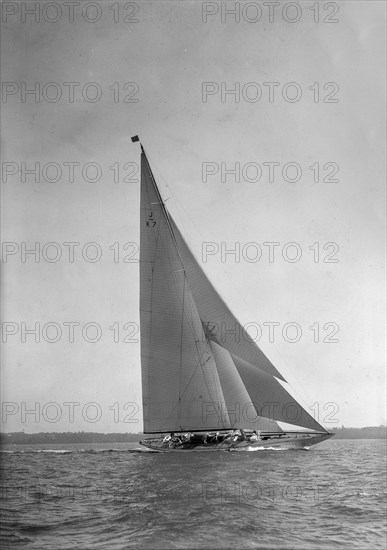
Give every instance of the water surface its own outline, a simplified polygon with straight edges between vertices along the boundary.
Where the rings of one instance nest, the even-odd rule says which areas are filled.
[[[332,548],[373,549],[386,547],[386,440],[336,440],[332,439],[307,450],[162,454],[140,450],[134,443],[99,444],[7,446],[2,450],[2,548],[73,549],[188,548],[281,548],[316,549]]]

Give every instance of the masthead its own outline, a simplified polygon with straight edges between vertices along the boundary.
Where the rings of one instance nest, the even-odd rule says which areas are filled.
[[[141,151],[144,153],[145,153],[144,149],[140,141],[140,139],[138,135],[134,135],[136,136],[131,137],[131,141],[134,142],[139,142],[141,147]]]

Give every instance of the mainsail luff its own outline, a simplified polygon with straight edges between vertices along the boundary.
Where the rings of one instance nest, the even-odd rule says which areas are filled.
[[[296,402],[274,377],[283,378],[238,322],[209,281],[193,255],[165,206],[144,150],[141,145],[141,210],[140,249],[140,308],[144,433],[217,430],[246,427],[272,432],[281,431],[276,420],[320,431],[327,431]],[[244,340],[220,342],[206,327],[217,322],[237,323]],[[283,410],[293,404],[299,412],[296,424]],[[247,417],[240,413],[247,408],[250,412]]]

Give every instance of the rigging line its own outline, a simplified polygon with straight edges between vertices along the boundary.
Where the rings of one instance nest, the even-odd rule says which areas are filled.
[[[149,163],[146,155],[144,151],[144,154],[151,174],[152,174],[154,185],[160,199],[161,204],[175,244],[176,249],[180,258],[182,266],[184,267],[184,263],[181,257],[176,238],[170,221],[168,212],[163,202],[153,175],[151,171]],[[181,392],[181,365],[180,368],[180,375],[179,394],[181,395],[180,400],[188,388],[197,369],[200,363],[202,370],[204,380],[206,384],[209,395],[213,399],[212,393],[207,380],[205,374],[201,360],[201,356],[199,356],[199,362],[192,375],[182,395]],[[223,394],[221,387],[219,380],[219,388],[216,387],[216,393],[218,394],[220,390]],[[195,345],[198,350],[195,332],[194,334],[195,340]],[[184,283],[186,278],[186,274],[184,271]],[[204,354],[205,348],[203,349],[202,355]],[[218,417],[221,423],[222,422],[221,418]],[[180,347],[180,352],[181,354],[182,347]],[[184,290],[183,292],[183,301],[184,299]],[[220,395],[217,396],[220,398]],[[183,307],[184,310],[184,304]],[[196,304],[195,307],[196,310]]]
[[[280,357],[284,366],[290,373],[304,393],[306,398],[311,402],[312,400],[302,383],[288,363],[286,362],[282,353],[280,352],[278,347],[274,344],[277,353]],[[199,228],[187,210],[176,195],[172,195],[179,206],[184,212],[191,222],[196,231],[201,236],[203,243],[203,236]],[[252,311],[232,279],[225,270],[223,272],[234,288],[239,297],[243,302],[248,311],[253,315]],[[152,158],[152,163],[167,188],[169,188],[169,186],[156,164]],[[303,403],[304,406],[309,408],[309,405],[306,400],[297,390],[292,388],[298,397]],[[238,323],[242,326],[243,331],[247,333],[239,321],[228,308],[229,312],[236,321]],[[252,340],[266,357],[266,353],[256,344],[255,340]],[[225,302],[223,298],[219,292],[215,290],[222,300]],[[191,248],[191,252],[198,264],[199,264],[194,253],[193,253]]]
[[[184,390],[181,395],[182,398],[188,389],[191,382],[199,366],[202,366],[202,362],[201,359],[205,352],[205,350],[204,348],[201,356],[202,357],[200,357],[196,366]],[[207,359],[206,363],[209,359]]]
[[[198,343],[196,339],[196,335],[194,333],[194,339],[195,345],[199,358],[197,366],[186,387],[185,391],[187,390],[198,367],[200,366],[202,370],[203,376],[210,398],[213,400],[212,392],[206,378],[204,370],[204,365],[212,358],[215,360],[211,351],[211,346],[209,346],[210,351],[210,355],[203,364],[201,358],[203,356],[206,350],[207,344],[204,347],[201,355],[200,355]],[[195,308],[196,313],[199,319],[200,318],[196,309],[196,306],[192,299],[193,305],[191,302],[191,296],[189,296],[188,307],[193,309],[192,304]],[[217,394],[219,394],[219,389],[223,393],[221,387],[219,379],[217,384],[215,384],[215,389]],[[220,402],[221,395],[218,395],[218,402]],[[217,377],[217,372],[214,372],[213,375]],[[222,419],[218,417],[218,418],[222,424]],[[202,332],[203,332],[202,326],[201,328]]]
[[[209,361],[211,357],[214,359],[215,367],[216,367],[216,362],[211,350],[211,346],[209,344],[209,349],[210,357],[202,365],[197,338],[194,326],[192,326],[192,334],[193,332],[195,346],[198,354],[199,359],[199,363],[203,369],[204,364],[205,364]],[[193,312],[195,312],[198,319],[200,320],[200,317],[193,299],[189,291],[188,300],[188,307],[191,312],[191,321],[193,321]],[[218,384],[215,383],[215,388],[219,401],[221,398],[220,391],[224,399],[224,397],[217,371],[217,369],[215,368],[213,375],[218,378]],[[210,396],[212,399],[211,391],[205,376],[204,370],[203,375]],[[205,353],[208,342],[204,347],[202,355]],[[204,335],[202,324],[200,328],[203,335]],[[186,389],[188,388],[191,381],[191,379],[187,385]],[[189,323],[189,317],[190,316],[186,315],[187,320]],[[185,280],[187,277],[185,273]]]
[[[160,192],[158,188],[149,163],[147,155],[144,150],[145,158],[158,196],[167,221],[169,229],[174,240],[176,248],[182,264],[184,266],[177,243],[177,241],[170,221],[169,214],[162,199]],[[291,373],[298,383],[301,388],[305,393],[307,398],[311,401],[311,400],[302,384],[294,372],[286,362],[283,356],[276,345],[274,343],[277,353],[281,358],[284,365]],[[174,197],[176,201],[190,220],[199,235],[202,235],[200,230],[184,206],[174,194]],[[234,287],[237,293],[245,305],[248,311],[252,313],[249,306],[228,274],[224,272],[228,279]],[[229,309],[221,295],[214,289],[217,294],[218,294],[225,304],[230,314],[240,326],[242,326],[242,330],[249,336],[241,324]],[[293,390],[306,407],[309,407],[306,401],[295,389]],[[157,168],[157,167],[152,158],[152,161],[161,178],[165,183],[167,188],[169,187],[165,179]],[[252,341],[267,358],[266,355],[251,337],[250,337]],[[192,250],[191,253],[198,264],[200,266]],[[212,287],[214,288],[211,282],[209,281]]]
[[[199,345],[197,344],[201,343],[202,344],[206,342],[205,336],[202,324],[201,324],[199,328],[200,332],[199,336],[196,336],[196,334],[194,331],[194,326],[192,327],[194,334],[194,341],[197,353],[200,359]],[[192,321],[193,321],[193,314],[192,312],[194,311],[200,322],[201,323],[202,323],[196,305],[194,301],[191,293],[190,292],[188,306],[190,308]],[[197,340],[198,337],[200,338],[201,335],[201,340]],[[204,348],[205,350],[205,345]]]
[[[145,149],[141,146],[153,183],[156,193],[158,197],[164,214],[167,222],[168,227],[170,231],[176,247],[182,265],[184,268],[184,264],[182,259],[180,253],[175,235],[170,221],[169,214],[168,210],[166,208],[159,189],[153,174]]]
[[[211,390],[208,382],[207,381],[206,377],[203,366],[205,365],[201,365],[204,381],[205,381],[207,388],[209,394],[213,404],[216,404],[216,401],[213,400],[213,398]],[[219,416],[217,412],[216,412],[218,419],[223,426],[224,428],[225,424],[222,419],[222,413],[219,414],[221,414],[220,418]],[[230,426],[231,422],[228,414],[228,410],[226,409],[227,411],[228,423]],[[203,364],[206,364],[207,362],[211,357],[207,358],[209,359]],[[221,402],[217,401],[219,402],[221,406]],[[215,409],[216,411],[216,406]]]
[[[286,391],[291,391],[295,393],[300,401],[302,402],[302,405],[306,411],[309,406],[309,405],[304,397],[292,386],[289,385],[291,384],[286,384]],[[306,397],[309,399],[310,403],[312,400],[298,378],[290,367],[288,367],[290,372],[297,382],[301,388],[305,393]],[[286,365],[288,366],[283,358],[282,354],[279,352],[277,348],[276,348],[278,353],[281,357]],[[282,384],[281,387],[283,387]]]
[[[221,381],[218,368],[217,361],[212,349],[211,342],[208,338],[207,340],[208,346],[213,359],[215,369],[214,370],[214,375],[216,378],[218,382],[218,388],[216,385],[216,390],[219,395],[218,396],[219,399],[222,399],[222,402],[224,402],[228,417],[229,421],[231,422],[231,421],[225,395],[224,388]]]
[[[180,296],[179,291],[179,282],[177,276],[174,274],[178,271],[184,273],[184,284],[183,289],[186,284],[188,289],[187,291],[189,300],[188,301],[188,308],[192,298],[188,283],[188,279],[186,274],[185,269],[181,270],[177,270],[170,269],[171,278],[175,287],[173,290],[175,291],[178,298],[183,307],[184,303],[185,291],[183,290],[183,297]],[[192,311],[190,317],[184,308],[183,312],[184,314],[184,318],[187,322],[187,327],[190,331],[195,343],[196,348],[197,350],[197,340],[198,336],[196,332],[193,320],[193,316]],[[173,259],[171,255],[173,251],[167,249],[167,251],[169,262],[171,267],[173,267]],[[196,308],[195,313],[200,320],[200,318]],[[200,355],[198,351],[198,358]]]
[[[181,316],[180,339],[180,358],[179,381],[179,400],[178,421],[181,416],[181,384],[182,370],[183,348],[183,337],[184,315],[185,293],[186,276],[184,272],[183,281],[183,294],[182,299]]]
[[[190,219],[191,223],[195,229],[202,239],[202,242],[205,242],[202,234],[199,228],[187,210],[181,202],[176,195],[173,195],[174,199],[182,210],[184,210],[185,215]],[[224,270],[225,275],[232,284],[248,310],[252,314],[249,306],[231,278]],[[229,312],[236,321],[241,325],[244,332],[246,332],[241,324],[228,307],[223,297],[219,293],[212,285],[211,281],[209,281],[211,285],[215,291],[220,297],[223,301]],[[158,170],[157,165],[152,158],[152,163],[160,176],[160,177],[164,182],[167,188],[169,188],[169,186],[162,174],[160,170]],[[197,260],[196,255],[192,251],[192,247],[189,247],[187,242],[185,238],[184,239],[189,249],[195,260],[200,267],[199,261]],[[174,230],[171,228],[172,234]],[[208,279],[206,273],[205,275]],[[254,344],[256,342],[253,340]]]
[[[159,199],[162,210],[175,246],[175,248],[179,257],[182,267],[185,268],[184,263],[180,254],[176,239],[169,217],[168,211],[165,206],[164,202],[162,198],[155,179],[151,168],[148,159],[145,149],[143,149],[144,155],[148,168],[149,172],[151,176],[154,188]],[[183,314],[184,312],[184,289],[183,291],[183,300],[179,299],[183,302],[182,307]],[[181,336],[181,343],[182,341],[183,327],[183,323],[182,321]],[[182,360],[181,358],[180,365],[180,380],[181,378],[181,374]],[[192,331],[195,339],[195,346],[196,344],[196,335],[194,331]],[[180,347],[180,353],[182,356],[182,344]],[[184,283],[186,276],[185,269],[184,270]],[[179,393],[181,392],[181,388],[179,385]],[[170,257],[169,250],[167,255]],[[199,362],[201,359],[199,356]]]
[[[170,220],[170,216],[168,211],[165,206],[158,188],[149,163],[147,155],[144,150],[145,159],[146,159],[158,196],[162,205],[163,210],[168,223],[168,225],[175,243],[176,248],[182,264],[184,269],[184,263],[181,256],[176,237],[173,230]],[[235,321],[241,325],[232,313],[228,307],[224,299],[221,297],[212,284],[211,281],[208,281],[212,288],[214,292],[218,294],[222,300],[228,312],[235,320]],[[157,168],[157,167],[152,158],[152,162],[155,166],[161,178],[165,183],[167,187],[169,187],[165,179]],[[189,214],[177,198],[175,197],[177,201],[183,208],[186,213],[193,223],[194,223],[191,217]],[[190,253],[193,255],[194,259],[200,268],[199,262],[190,249]],[[195,224],[194,224],[196,229],[200,232]],[[186,243],[188,248],[188,244]]]
[[[155,180],[153,175],[146,155],[144,150],[144,155],[153,186],[159,200],[158,204],[160,204],[161,210],[164,215],[164,218],[168,227],[175,245],[175,249],[179,257],[181,265],[184,267],[177,245],[169,219],[167,211],[164,205]],[[180,339],[180,369],[179,396],[181,392],[182,356],[184,310],[185,284],[186,275],[184,271],[183,293],[182,300],[177,291],[177,295],[180,299],[182,310],[182,317]],[[153,273],[156,263],[156,257],[159,250],[159,243],[161,239],[161,228],[163,216],[161,214],[160,223],[157,232],[153,260],[152,271]],[[166,246],[169,262],[171,272],[174,280],[175,290],[179,287],[178,282],[175,278],[172,269],[174,262],[170,252]],[[179,401],[180,405],[179,406],[178,419],[181,415],[181,402]],[[150,377],[151,369],[149,370],[148,380],[150,384]],[[151,299],[151,321],[152,317],[152,297]],[[152,291],[153,289],[153,276],[152,278]],[[150,330],[151,328],[151,322],[150,323]]]
[[[187,275],[185,269],[182,270],[178,270],[184,272],[184,281],[187,281],[188,291],[188,306],[191,310],[191,315],[184,311],[185,320],[187,321],[187,325],[193,337],[199,361],[201,360],[201,353],[198,346],[198,337],[196,329],[195,331],[194,318],[195,313],[200,322],[200,317],[189,288]],[[174,282],[176,293],[182,304],[182,299],[180,298],[178,290],[179,288],[179,284],[177,278],[175,274],[176,271],[171,269],[171,275]],[[173,266],[173,259],[171,255],[174,251],[167,248],[167,252],[169,260],[170,266]],[[200,330],[203,335],[203,329],[200,325]]]
[[[205,242],[201,231],[188,211],[181,202],[175,194],[173,197],[181,209],[184,210],[185,215],[188,217],[196,231],[201,238],[203,243]],[[243,296],[240,292],[238,288],[233,281],[226,271],[222,271],[225,275],[233,285],[237,293],[243,302],[250,313],[252,313],[249,304],[245,300]],[[166,187],[170,188],[168,184],[158,169],[152,158],[152,163],[155,167],[161,178],[165,182]],[[199,262],[196,257],[196,256],[192,251],[192,247],[188,246],[188,242],[184,236],[184,239],[194,258],[199,265],[200,266]],[[236,320],[240,324],[228,307],[226,303],[225,304],[231,314]],[[225,301],[222,296],[216,291],[222,299],[225,303]],[[213,286],[211,282],[210,280],[211,285]]]
[[[192,379],[196,372],[199,367],[199,366],[203,366],[200,360],[199,361],[194,371],[191,376],[190,380],[188,382],[184,391],[181,395],[181,396],[180,400],[184,395],[184,394],[187,390],[192,380]],[[164,417],[163,420],[164,420],[170,417],[173,413],[176,408],[178,408],[181,401],[177,403],[172,402],[172,407],[170,412],[169,415]],[[210,359],[209,357],[208,361]]]
[[[153,308],[154,282],[154,277],[153,277],[156,261],[156,259],[160,234],[160,223],[156,233],[155,240],[155,244],[154,249],[153,260],[151,266],[152,275],[151,280],[150,304],[149,335],[149,349],[152,350],[152,330]],[[149,358],[148,377],[148,387],[150,387],[151,381],[151,371],[150,362],[151,358]],[[141,250],[140,252],[140,261],[141,259]],[[143,221],[141,218],[141,223]],[[153,355],[151,351],[149,352]],[[145,191],[148,193],[148,190]]]
[[[193,319],[189,319],[188,315],[185,311],[183,307],[184,301],[184,291],[183,294],[183,299],[180,295],[178,290],[180,286],[175,274],[175,270],[172,270],[171,267],[173,267],[174,260],[173,255],[173,250],[169,250],[166,246],[166,251],[168,255],[169,264],[170,264],[170,270],[174,287],[173,289],[176,293],[177,298],[179,299],[182,306],[182,311],[187,321],[187,325],[191,332],[193,337],[198,356],[198,362],[183,392],[181,392],[181,384],[180,382],[179,391],[180,399],[182,398],[187,390],[198,368],[201,363],[202,356],[206,350],[204,348],[202,353],[200,353],[197,343],[197,336],[194,325],[192,323]],[[182,358],[180,361],[180,378],[181,380],[182,366]],[[184,281],[186,281],[186,274],[184,269]],[[200,319],[198,314],[196,310],[197,318]],[[182,351],[182,344],[179,350]],[[169,281],[171,279],[168,279],[168,284],[170,284]],[[181,337],[182,337],[183,332],[182,330]],[[183,329],[183,322],[182,327]]]
[[[198,368],[201,364],[201,360],[204,353],[205,353],[205,347],[201,353],[200,352],[197,343],[197,336],[193,324],[192,326],[188,323],[189,328],[191,329],[198,355],[198,362],[184,390],[181,394],[181,398],[183,397],[189,386]],[[182,305],[182,300],[179,294],[178,289],[179,287],[178,282],[175,277],[174,272],[171,270],[173,280],[175,287],[173,290],[177,291],[176,294]],[[173,265],[171,256],[170,252],[167,247],[167,252],[170,265]],[[186,314],[187,322],[189,319]],[[185,271],[183,276],[186,277]],[[181,368],[180,371],[181,374]],[[200,320],[199,316],[198,317]]]

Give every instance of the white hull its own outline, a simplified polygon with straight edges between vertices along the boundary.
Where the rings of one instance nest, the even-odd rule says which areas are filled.
[[[185,443],[178,445],[163,442],[163,438],[151,438],[140,441],[140,444],[150,449],[162,452],[203,452],[226,451],[242,451],[277,450],[306,449],[333,436],[335,434],[327,433],[316,433],[288,432],[281,435],[271,436],[267,438],[264,437],[256,442],[244,441],[238,441],[234,443],[215,443],[205,444],[201,443],[197,444]]]

